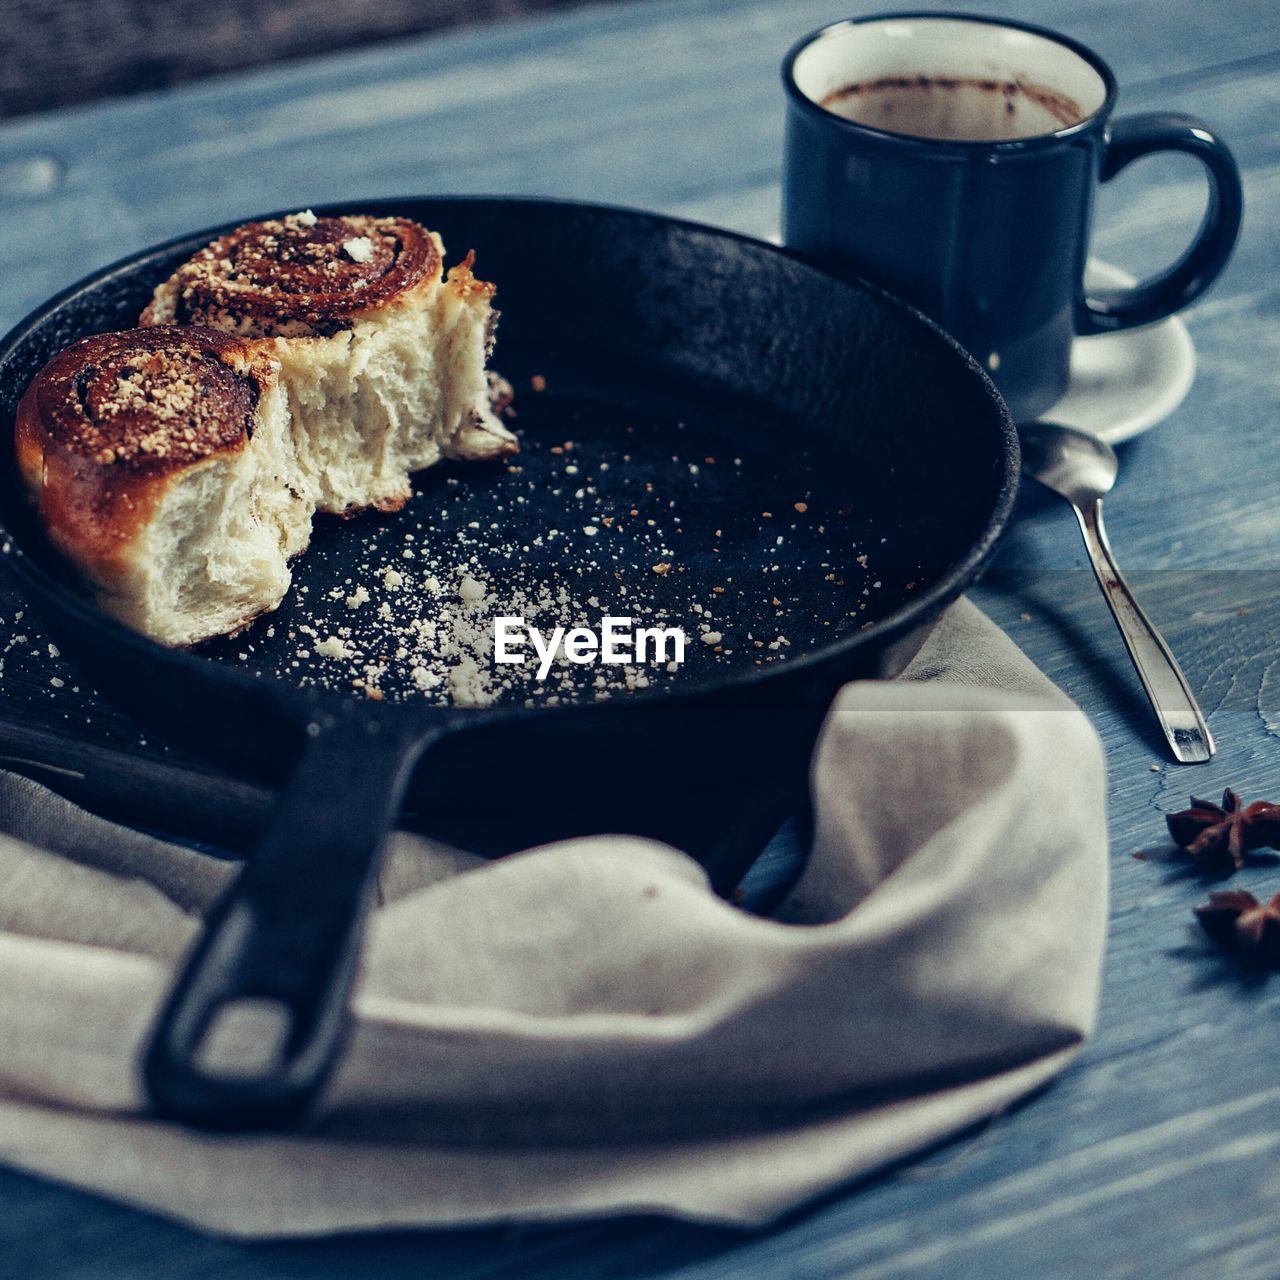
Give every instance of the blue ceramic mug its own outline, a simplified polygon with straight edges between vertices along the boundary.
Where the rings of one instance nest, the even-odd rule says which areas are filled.
[[[1226,145],[1204,123],[1186,115],[1162,113],[1112,119],[1117,83],[1107,64],[1085,46],[1052,31],[1002,19],[934,13],[904,13],[841,21],[806,36],[789,51],[782,69],[788,100],[784,169],[783,236],[786,245],[831,268],[867,278],[914,304],[956,337],[992,375],[1018,418],[1030,418],[1050,407],[1066,391],[1072,338],[1152,323],[1188,305],[1220,274],[1237,239],[1243,206],[1239,171]],[[1188,152],[1202,161],[1209,177],[1210,202],[1195,241],[1173,267],[1132,287],[1089,297],[1083,283],[1095,189],[1142,155],[1164,150]]]

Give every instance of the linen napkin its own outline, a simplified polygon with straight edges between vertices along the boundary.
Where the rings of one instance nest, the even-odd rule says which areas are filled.
[[[0,1161],[242,1238],[652,1212],[723,1224],[760,1225],[836,1184],[915,1151],[1002,1108],[1063,1069],[1093,1027],[1106,915],[1106,842],[1102,753],[1088,721],[969,603],[952,609],[902,681],[848,685],[833,704],[812,761],[816,832],[808,866],[773,919],[753,915],[713,896],[698,865],[668,846],[620,836],[581,839],[487,863],[402,832],[393,837],[362,956],[350,1044],[311,1127],[291,1135],[209,1136],[147,1117],[137,1064],[150,1023],[204,911],[234,871],[223,861],[106,823],[17,775],[0,775]]]

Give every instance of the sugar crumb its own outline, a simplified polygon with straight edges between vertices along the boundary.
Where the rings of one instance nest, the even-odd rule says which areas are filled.
[[[371,239],[365,235],[347,240],[342,246],[343,250],[352,261],[361,264],[365,264],[372,260],[375,252],[375,247]]]
[[[333,659],[342,659],[351,656],[351,652],[346,646],[342,638],[331,636],[315,645],[315,652],[321,656]]]

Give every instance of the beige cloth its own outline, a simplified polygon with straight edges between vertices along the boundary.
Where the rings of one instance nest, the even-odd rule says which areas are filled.
[[[814,758],[817,840],[807,869],[775,919],[758,918],[715,898],[689,858],[651,841],[616,837],[577,840],[487,864],[403,833],[394,839],[363,953],[352,1040],[313,1130],[293,1135],[209,1136],[145,1118],[137,1066],[141,1045],[179,957],[230,871],[223,862],[98,821],[24,778],[0,777],[0,1000],[0,1160],[210,1229],[243,1237],[652,1212],[720,1223],[755,1224],[991,1114],[1062,1070],[1094,1023],[1106,910],[1106,842],[1102,753],[1090,724],[969,604],[946,617],[904,682],[851,684],[835,701]]]

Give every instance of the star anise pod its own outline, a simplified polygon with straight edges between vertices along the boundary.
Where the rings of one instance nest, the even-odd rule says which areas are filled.
[[[1235,945],[1257,962],[1272,968],[1280,968],[1280,892],[1273,896],[1268,903],[1262,904],[1252,894],[1242,891],[1211,892],[1208,904],[1193,909],[1204,931],[1214,940],[1227,945]]]
[[[1230,863],[1235,870],[1243,866],[1245,854],[1263,848],[1280,849],[1280,806],[1260,801],[1241,809],[1237,793],[1226,788],[1221,806],[1191,796],[1191,808],[1166,816],[1171,837],[1194,858],[1213,864]]]

